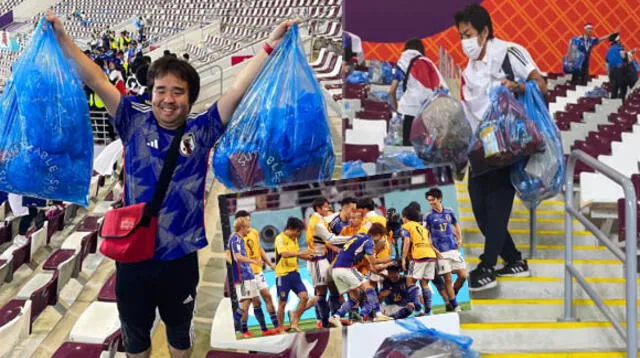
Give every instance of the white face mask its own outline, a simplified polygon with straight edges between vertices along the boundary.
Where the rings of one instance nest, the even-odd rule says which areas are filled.
[[[477,60],[483,48],[478,44],[478,36],[468,38],[462,40],[462,48],[465,55],[471,60]]]

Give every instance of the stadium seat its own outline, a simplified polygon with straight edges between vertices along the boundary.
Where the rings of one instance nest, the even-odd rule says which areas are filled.
[[[115,289],[116,279],[116,273],[114,272],[105,283],[101,289],[98,295],[98,300],[105,302],[116,302],[116,293]]]
[[[380,151],[378,145],[374,144],[363,145],[355,144],[349,144],[345,143],[343,150],[343,161],[353,161],[360,160],[364,162],[373,162],[375,163],[380,155]]]
[[[12,222],[10,221],[3,221],[1,222],[0,223],[0,245],[11,240],[12,228]]]
[[[32,324],[35,320],[46,307],[48,305],[56,305],[58,298],[57,292],[58,274],[56,271],[45,271],[47,272],[38,273],[29,280],[16,295],[16,299],[26,300],[30,300],[32,305],[31,312],[31,322]]]
[[[30,257],[34,257],[36,252],[42,247],[44,247],[47,243],[48,223],[49,222],[45,221],[44,226],[30,235],[31,240],[30,253]]]
[[[119,331],[120,324],[117,307],[115,303],[109,302],[93,301],[79,317],[69,335],[69,341],[74,342],[78,342],[103,345],[106,340],[110,338]]]
[[[6,356],[11,353],[16,344],[21,340],[27,337],[31,332],[31,301],[15,299],[10,301],[1,308],[0,309],[0,343],[0,356]]]
[[[99,228],[99,221],[100,217],[94,216],[86,216],[80,224],[76,229],[77,232],[97,232]]]
[[[0,284],[1,286],[3,282],[11,282],[13,277],[13,269],[12,271],[13,266],[12,264],[13,256],[12,256],[8,259],[0,259]]]

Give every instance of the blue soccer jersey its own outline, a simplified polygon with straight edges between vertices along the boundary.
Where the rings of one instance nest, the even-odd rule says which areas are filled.
[[[350,225],[350,221],[349,220],[345,221],[342,220],[340,214],[334,214],[329,222],[329,227],[331,232],[336,235],[340,235],[340,234],[344,228]]]
[[[159,214],[154,259],[173,260],[191,253],[207,245],[204,227],[204,203],[206,175],[209,167],[208,162],[209,154],[216,141],[223,131],[223,127],[216,103],[208,111],[198,114],[190,114],[187,119],[185,131],[180,144],[178,162]],[[125,177],[124,194],[125,206],[146,202],[151,202],[165,158],[176,131],[163,129],[158,124],[149,105],[135,103],[135,97],[122,97],[113,122],[125,148]]]
[[[443,208],[442,212],[438,212],[433,210],[425,215],[424,224],[430,234],[434,246],[441,252],[458,249],[457,240],[453,232],[453,225],[458,224],[454,212],[448,208]]]
[[[351,268],[362,259],[363,255],[374,255],[374,243],[372,237],[367,234],[360,233],[355,235],[348,241],[344,245],[343,250],[339,253],[333,266],[334,267]]]
[[[406,280],[402,275],[398,281],[394,282],[388,278],[384,279],[383,284],[382,291],[390,291],[390,295],[387,295],[384,302],[389,305],[404,305],[409,303],[409,299],[407,287]]]
[[[244,239],[237,234],[235,234],[230,237],[228,244],[228,249],[230,250],[232,259],[232,275],[234,283],[240,283],[241,281],[250,280],[255,278],[250,263],[246,262],[239,262],[235,259],[235,255],[238,254],[247,257],[247,253]]]

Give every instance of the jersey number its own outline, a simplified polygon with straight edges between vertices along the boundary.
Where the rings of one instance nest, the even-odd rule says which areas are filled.
[[[348,250],[348,249],[350,246],[352,244],[359,238],[355,237],[344,244],[343,249],[344,251]]]
[[[447,223],[441,223],[440,226],[440,230],[441,232],[445,232],[447,229]]]
[[[401,294],[396,293],[395,295],[394,293],[393,301],[396,302],[401,302],[403,297],[402,296]]]

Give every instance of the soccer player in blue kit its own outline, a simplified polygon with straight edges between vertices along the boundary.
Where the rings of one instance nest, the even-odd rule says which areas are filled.
[[[462,238],[461,231],[454,213],[450,208],[444,208],[442,204],[442,191],[437,188],[433,188],[426,192],[425,196],[432,209],[430,212],[425,215],[424,224],[430,235],[433,243],[442,256],[438,259],[438,268],[437,273],[444,278],[445,290],[447,297],[443,297],[447,303],[447,311],[460,311],[456,298],[458,292],[464,283],[468,275],[466,269],[466,264],[459,250],[462,245]],[[457,277],[456,281],[452,285],[452,273],[456,273]]]
[[[400,275],[400,265],[391,265],[387,270],[388,276],[383,280],[382,289],[379,294],[379,301],[383,304],[381,309],[384,314],[394,319],[401,319],[409,317],[414,312],[419,312],[421,309],[421,305],[417,296],[414,297],[412,302],[409,294],[405,276]]]
[[[382,314],[375,289],[370,285],[368,280],[363,275],[358,272],[354,266],[362,256],[368,261],[372,271],[377,272],[391,265],[391,259],[376,259],[374,255],[374,247],[376,242],[380,240],[386,240],[386,230],[384,226],[377,223],[373,223],[367,234],[360,233],[354,236],[345,244],[343,249],[339,254],[333,266],[332,275],[340,294],[348,293],[349,297],[329,320],[332,325],[338,327],[342,327],[340,317],[351,311],[358,304],[360,296],[360,289],[364,290],[366,297],[365,303],[361,309],[360,313],[364,318],[374,311],[376,321],[383,321],[393,319]]]

